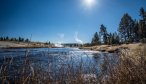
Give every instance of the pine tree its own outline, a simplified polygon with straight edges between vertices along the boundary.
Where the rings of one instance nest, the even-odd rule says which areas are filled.
[[[98,33],[96,32],[93,37],[91,43],[92,45],[96,45],[100,44],[100,41]]]
[[[0,37],[0,41],[3,41],[3,37]]]
[[[7,35],[6,40],[7,41],[9,41],[9,37]]]
[[[12,38],[11,37],[10,41],[14,41],[16,39]]]
[[[25,38],[25,42],[29,42],[29,41],[28,37],[26,40]]]
[[[119,35],[115,32],[114,34],[115,38],[115,44],[119,44],[120,43],[120,39]]]
[[[131,19],[131,15],[130,17],[128,13],[126,13],[126,15],[125,13],[121,19],[119,26],[119,29],[118,30],[121,36],[121,38],[124,42],[128,42],[132,40],[130,39],[133,39],[133,34],[134,22],[132,18]]]
[[[19,37],[18,40],[19,42],[23,42],[24,40],[24,38]]]
[[[51,44],[50,40],[49,42],[49,46]]]
[[[3,37],[3,41],[6,41],[6,39],[7,38]]]
[[[139,29],[140,33],[139,31],[140,35],[140,39],[144,41],[144,39],[146,43],[146,13],[144,9],[142,7],[140,10],[140,15],[142,19],[139,21]]]
[[[111,45],[112,43],[112,33],[109,33],[108,38],[108,44]]]
[[[140,15],[144,20],[145,16],[145,11],[143,7],[140,9]]]
[[[133,29],[134,35],[134,42],[139,42],[140,37],[139,32],[139,23],[136,21],[135,20],[134,31]]]
[[[108,42],[108,34],[105,26],[102,24],[100,28],[100,33],[99,31],[101,41],[102,43],[107,44]]]

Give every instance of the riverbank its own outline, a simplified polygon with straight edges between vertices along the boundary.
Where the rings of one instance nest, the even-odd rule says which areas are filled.
[[[132,43],[134,44],[129,44],[115,45],[101,45],[86,47],[81,47],[80,49],[94,50],[97,51],[106,52],[113,53],[117,52],[122,49],[134,50],[141,47],[141,46],[146,45],[146,44],[140,43]]]
[[[8,41],[0,41],[0,48],[50,48],[54,46],[47,44],[39,42],[22,42]]]
[[[2,57],[0,60],[2,66],[1,67],[0,82],[13,83],[21,84],[24,83],[28,83],[33,82],[31,83],[37,84],[39,80],[40,84],[49,84],[47,83],[54,84],[62,84],[66,83],[73,84],[87,84],[85,83],[92,84],[97,84],[99,83],[104,84],[102,83],[109,84],[107,83],[114,84],[118,83],[120,84],[124,84],[128,82],[128,84],[138,82],[138,84],[142,83],[145,84],[146,72],[146,68],[145,70],[146,64],[146,45],[144,49],[141,48],[146,44],[142,44],[138,43],[140,44],[125,44],[121,45],[129,48],[134,51],[130,52],[129,50],[122,50],[124,51],[117,55],[106,53],[93,54],[93,52],[91,56],[90,50],[89,52],[85,50],[84,51],[75,49],[72,53],[66,54],[66,50],[62,49],[56,50],[57,49],[47,50],[47,52],[44,48],[44,50],[40,49],[40,51],[36,49],[34,50],[29,51],[29,55],[23,52],[23,49],[18,49],[19,51],[17,52],[12,50],[0,54],[4,56],[4,60]],[[105,47],[105,48],[109,47],[113,48],[113,46],[101,45],[100,48]],[[22,56],[18,53],[22,53],[25,57]],[[95,55],[98,57],[93,57]],[[94,47],[98,47],[100,46],[96,46]],[[111,59],[111,55],[113,56]],[[5,56],[9,56],[8,58]],[[15,56],[16,54],[16,57],[12,57]],[[27,55],[26,57],[25,54]],[[58,65],[60,66],[55,66]],[[82,71],[85,70],[87,71]]]

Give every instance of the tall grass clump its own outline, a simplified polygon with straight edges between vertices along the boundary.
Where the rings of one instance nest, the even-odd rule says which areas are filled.
[[[55,56],[51,56],[49,55],[43,56],[46,54],[44,54],[41,56],[52,58],[47,60],[49,61],[43,62],[45,61],[40,61],[39,57],[37,60],[37,56],[33,58],[34,57],[29,56],[29,52],[26,51],[26,55],[22,58],[21,59],[21,60],[17,58],[13,59],[12,57],[7,57],[2,60],[3,63],[0,66],[0,84],[86,84],[95,83],[96,81],[96,75],[93,73],[96,73],[95,67],[96,65],[91,62],[89,62],[88,66],[84,64],[81,58],[81,61],[77,64],[79,65],[75,65],[74,58],[70,58],[70,62],[69,63],[61,62],[57,64],[53,64],[54,59],[56,59]],[[88,72],[85,72],[85,67],[89,67],[90,71],[89,69]],[[87,73],[89,74],[84,74]],[[61,61],[63,61],[62,59]]]
[[[116,66],[113,67],[109,73],[105,82],[107,84],[145,84],[146,82],[146,45],[142,46],[141,46],[133,50],[121,50],[121,52],[119,54],[119,60]],[[102,77],[104,77],[103,75]]]
[[[53,59],[45,62],[39,61],[41,59],[37,59],[37,57],[32,57],[28,55],[30,54],[26,52],[26,55],[22,61],[17,62],[18,58],[17,60],[11,57],[2,59],[4,60],[0,67],[0,84],[136,84],[145,84],[146,82],[146,46],[141,46],[138,48],[133,50],[123,49],[118,53],[118,56],[113,54],[115,56],[110,56],[107,54],[102,54],[102,58],[99,54],[97,59],[94,59],[98,62],[96,63],[92,62],[93,60],[90,62],[84,62],[83,63],[82,58],[80,62],[76,64],[73,60],[74,60],[74,56],[70,58],[70,62],[69,63],[61,62],[57,65],[52,63],[54,58],[56,60],[55,55],[53,58],[52,56],[43,54],[42,56],[48,57]],[[63,61],[65,60],[60,60]]]

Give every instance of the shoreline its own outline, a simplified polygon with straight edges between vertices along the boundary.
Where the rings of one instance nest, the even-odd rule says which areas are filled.
[[[114,45],[98,45],[86,47],[85,46],[81,47],[78,47],[79,49],[90,50],[103,52],[114,53],[118,53],[121,49],[125,49],[132,50],[139,48],[144,45],[146,44],[144,43],[131,43],[133,44],[128,44]],[[30,48],[65,48],[63,47],[56,47],[52,45],[45,45],[45,43],[32,42],[28,43],[24,42],[18,42],[4,41],[0,41],[0,49],[15,49]]]
[[[66,48],[64,47],[40,47],[42,46],[38,47],[33,47],[29,46],[31,47],[1,47],[0,49],[18,49],[29,48],[27,49],[34,48]]]
[[[8,41],[0,41],[0,49],[14,49],[27,48],[51,48],[55,46],[49,45],[44,44],[46,43],[36,42],[29,42],[31,43],[26,42],[22,42]]]
[[[125,49],[133,51],[134,50],[138,48],[140,48],[144,45],[146,44],[142,43],[134,43],[132,44],[128,44],[114,45],[99,45],[87,47],[81,47],[78,49],[82,49],[91,50],[103,52],[114,53],[118,53],[120,50]]]

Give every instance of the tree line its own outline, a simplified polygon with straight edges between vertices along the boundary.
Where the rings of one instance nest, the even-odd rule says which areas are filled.
[[[137,20],[132,19],[132,17],[127,13],[124,14],[120,21],[118,29],[118,32],[111,33],[107,31],[107,28],[102,24],[100,27],[100,28],[99,32],[95,32],[95,33],[92,39],[91,44],[92,45],[109,44],[107,45],[118,44],[130,43],[137,42],[146,42],[146,12],[143,7],[142,9],[141,7],[140,11],[140,15],[141,19]]]
[[[10,41],[23,42],[30,42],[30,41],[27,37],[26,39],[21,37],[15,38],[11,37],[11,38],[7,36],[5,37],[0,37],[0,41]]]

